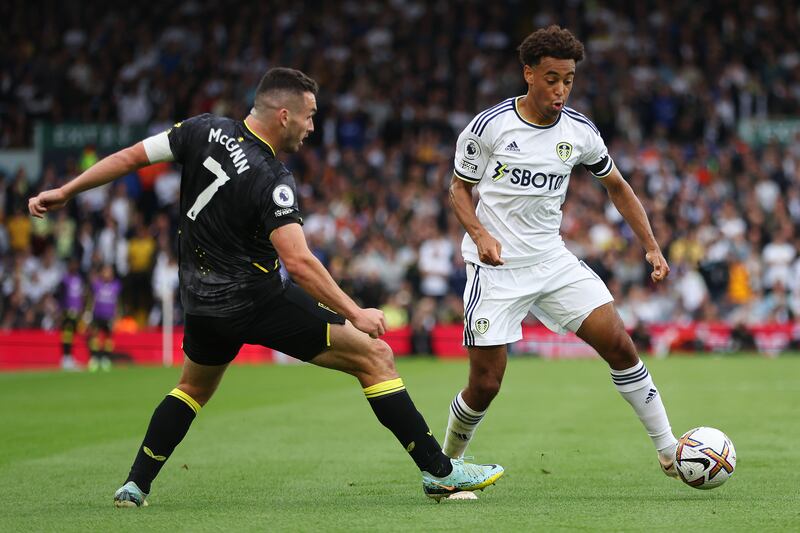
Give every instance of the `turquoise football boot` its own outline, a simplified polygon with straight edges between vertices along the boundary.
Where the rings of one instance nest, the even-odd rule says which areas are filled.
[[[460,459],[451,459],[453,470],[449,475],[441,478],[434,476],[427,472],[422,472],[424,493],[429,497],[438,501],[459,492],[481,490],[495,483],[504,473],[503,467],[495,464],[479,464],[467,463]]]
[[[148,494],[143,492],[134,482],[129,481],[116,491],[114,495],[114,505],[119,508],[126,507],[143,507],[148,505],[146,499]]]

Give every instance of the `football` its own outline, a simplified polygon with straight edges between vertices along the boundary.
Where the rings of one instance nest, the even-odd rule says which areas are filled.
[[[692,487],[699,489],[711,489],[720,486],[731,477],[734,472],[736,464],[736,453],[733,443],[723,432],[711,427],[699,427],[691,430],[682,435],[678,442],[676,452],[676,467],[683,482]]]
[[[447,500],[476,500],[478,499],[477,495],[473,492],[469,491],[461,491],[453,494],[447,497]]]

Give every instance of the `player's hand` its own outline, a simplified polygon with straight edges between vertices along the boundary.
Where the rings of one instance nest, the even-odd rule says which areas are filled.
[[[384,313],[378,309],[370,308],[365,309],[361,309],[360,313],[351,319],[352,324],[358,329],[366,333],[373,338],[378,338],[384,334],[387,328]]]
[[[48,212],[57,210],[63,207],[70,198],[60,188],[43,191],[35,197],[29,198],[29,212],[33,217],[43,218],[44,214]]]
[[[501,243],[488,233],[484,233],[475,241],[478,251],[479,259],[482,263],[495,266],[506,264],[501,257]]]
[[[654,250],[646,253],[646,260],[653,266],[653,270],[651,274],[651,278],[653,282],[657,283],[665,279],[668,275],[670,271],[670,268],[660,249]]]

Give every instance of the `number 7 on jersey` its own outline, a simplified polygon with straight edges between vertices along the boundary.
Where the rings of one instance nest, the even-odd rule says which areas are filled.
[[[220,187],[226,183],[231,179],[215,159],[210,156],[203,161],[203,166],[216,176],[216,179],[205,189],[200,193],[192,206],[186,214],[191,220],[195,220],[200,211],[209,203]]]

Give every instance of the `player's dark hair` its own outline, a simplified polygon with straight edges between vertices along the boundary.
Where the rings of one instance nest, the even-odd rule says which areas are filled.
[[[264,94],[276,91],[285,91],[302,95],[306,91],[316,95],[318,91],[318,84],[311,78],[302,72],[294,69],[281,67],[276,67],[267,71],[261,80],[256,90],[256,98]]]
[[[572,59],[578,62],[584,58],[584,46],[570,31],[555,25],[537,30],[529,35],[518,48],[520,61],[523,65],[534,66],[538,64],[543,57],[551,57],[557,59]]]

